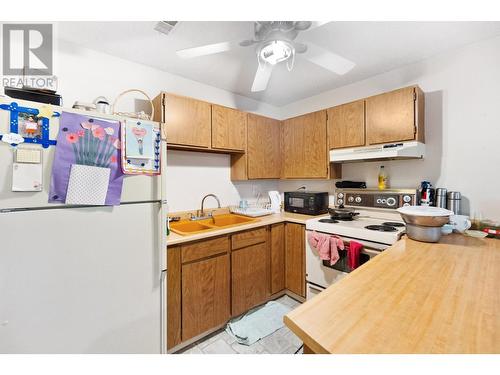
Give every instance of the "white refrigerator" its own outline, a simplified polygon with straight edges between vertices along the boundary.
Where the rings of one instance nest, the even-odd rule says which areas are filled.
[[[154,177],[146,176],[127,176],[124,179],[120,206],[75,207],[47,203],[55,145],[43,150],[43,171],[42,192],[12,192],[13,148],[6,143],[0,141],[0,353],[164,353],[165,320],[166,214],[163,181],[165,177],[166,151],[162,141],[162,175]],[[9,111],[0,110],[0,134],[9,132]],[[36,107],[41,105],[0,96],[0,103],[16,102],[25,106]],[[55,139],[58,131],[58,121],[54,118],[50,124],[50,138]],[[96,114],[93,116],[116,119],[120,117]],[[18,148],[41,146],[20,144]],[[61,108],[53,107],[60,112]]]

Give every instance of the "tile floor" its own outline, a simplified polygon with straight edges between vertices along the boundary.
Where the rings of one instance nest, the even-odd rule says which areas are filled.
[[[180,353],[185,354],[294,354],[300,348],[298,353],[302,353],[302,342],[285,326],[270,335],[258,341],[250,346],[242,345],[236,342],[235,339],[223,330],[216,333],[190,346]],[[283,296],[276,300],[293,308],[301,304],[288,296]]]

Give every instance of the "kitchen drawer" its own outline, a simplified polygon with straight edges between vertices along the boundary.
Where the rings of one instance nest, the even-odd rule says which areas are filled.
[[[229,238],[226,236],[213,239],[204,240],[195,243],[182,246],[181,251],[181,257],[182,263],[189,262],[205,258],[219,254],[227,253],[229,249]]]
[[[231,237],[231,246],[232,250],[234,250],[246,247],[267,241],[267,228],[263,227],[258,229],[246,231],[241,233],[236,234]]]

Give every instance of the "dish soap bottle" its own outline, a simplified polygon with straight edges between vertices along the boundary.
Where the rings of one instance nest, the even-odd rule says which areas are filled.
[[[388,189],[388,176],[385,170],[383,165],[381,166],[380,167],[378,177],[378,186],[379,190],[385,190],[387,187]]]

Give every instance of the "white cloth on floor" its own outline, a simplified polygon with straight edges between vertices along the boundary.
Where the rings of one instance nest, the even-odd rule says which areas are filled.
[[[271,334],[284,326],[283,317],[292,309],[281,302],[271,301],[265,305],[249,312],[241,317],[234,319],[227,324],[226,331],[227,333],[235,338],[238,343],[245,345],[251,345],[261,339]]]

